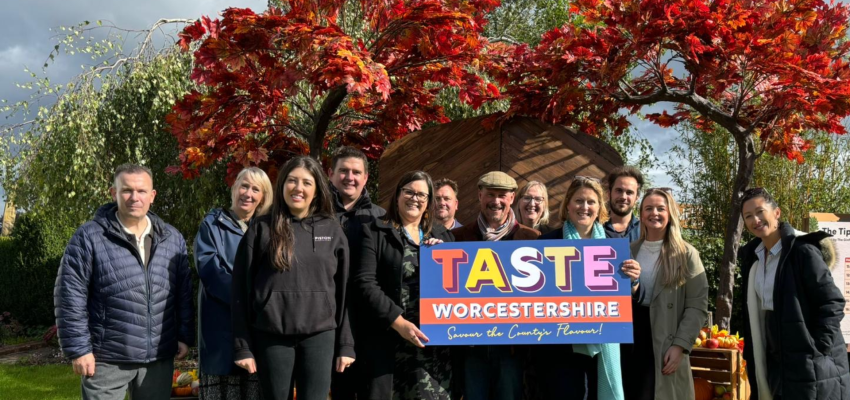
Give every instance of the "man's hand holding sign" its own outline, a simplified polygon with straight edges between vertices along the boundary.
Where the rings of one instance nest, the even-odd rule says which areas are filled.
[[[628,241],[624,239],[564,240],[448,243],[423,248],[421,255],[421,330],[407,334],[431,339],[428,344],[445,345],[593,343],[632,343],[632,325],[631,294],[638,288],[635,283],[641,271],[638,263],[629,259]]]

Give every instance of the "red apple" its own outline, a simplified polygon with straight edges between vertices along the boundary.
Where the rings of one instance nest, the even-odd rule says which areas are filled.
[[[717,339],[713,338],[709,339],[708,339],[705,344],[705,347],[711,349],[715,349],[719,347],[719,342]]]

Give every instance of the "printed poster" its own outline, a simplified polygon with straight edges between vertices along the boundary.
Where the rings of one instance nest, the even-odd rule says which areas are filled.
[[[620,271],[620,265],[630,256],[628,239],[472,242],[447,243],[422,248],[420,258],[420,328],[430,340],[429,345],[474,345],[632,343],[631,283],[628,277]]]
[[[835,282],[844,295],[846,303],[844,311],[845,317],[841,323],[841,328],[844,339],[846,343],[850,343],[850,318],[846,317],[850,312],[850,215],[842,215],[823,213],[813,213],[811,214],[818,222],[818,229],[827,233],[831,234],[836,247],[836,259],[832,269],[832,275]]]

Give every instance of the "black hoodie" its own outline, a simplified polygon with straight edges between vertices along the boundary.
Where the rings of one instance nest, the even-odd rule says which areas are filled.
[[[232,305],[234,340],[234,359],[239,360],[253,357],[251,350],[251,332],[255,330],[280,335],[297,335],[312,334],[336,329],[336,356],[354,357],[354,341],[349,322],[347,306],[345,301],[348,276],[348,243],[339,223],[333,218],[315,216],[301,220],[294,218],[290,220],[294,236],[293,264],[288,271],[280,271],[272,266],[270,251],[271,217],[266,214],[254,220],[239,245],[234,263],[232,294]]]
[[[349,229],[359,229],[361,225],[370,223],[375,220],[384,216],[386,212],[383,208],[372,203],[368,192],[364,189],[357,201],[350,210],[346,210],[342,201],[341,196],[338,190],[335,186],[331,185],[331,190],[336,216],[348,235]]]

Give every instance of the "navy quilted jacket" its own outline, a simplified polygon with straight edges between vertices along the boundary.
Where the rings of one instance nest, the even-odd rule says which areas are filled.
[[[54,291],[55,312],[61,348],[66,356],[73,359],[92,352],[96,360],[117,363],[145,363],[175,357],[178,340],[191,346],[194,339],[194,318],[190,272],[185,241],[179,232],[152,213],[148,214],[152,223],[152,243],[148,268],[144,267],[138,251],[122,229],[115,214],[117,209],[115,202],[99,208],[94,219],[81,226],[72,237],[66,249],[60,265]]]

